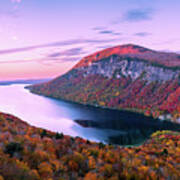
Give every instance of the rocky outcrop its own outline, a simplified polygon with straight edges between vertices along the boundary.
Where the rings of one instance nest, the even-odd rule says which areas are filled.
[[[164,81],[173,80],[179,77],[180,71],[179,69],[175,69],[167,67],[164,67],[157,64],[152,64],[142,60],[138,60],[131,58],[123,58],[119,56],[111,56],[107,58],[96,62],[91,63],[87,66],[75,68],[78,70],[83,72],[85,77],[89,75],[97,75],[95,74],[101,75],[105,77],[112,78],[116,78],[118,79],[124,77],[129,77],[133,80],[135,80],[138,78],[140,78],[149,82],[158,81]]]

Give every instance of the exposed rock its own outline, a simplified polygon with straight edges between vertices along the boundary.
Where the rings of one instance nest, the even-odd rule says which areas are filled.
[[[83,71],[85,77],[88,75],[95,75],[97,74],[102,75],[109,78],[112,78],[131,77],[132,80],[136,80],[138,78],[142,78],[143,80],[147,80],[148,82],[159,81],[165,81],[172,80],[178,78],[179,74],[180,74],[180,70],[176,70],[169,68],[165,67],[161,67],[157,65],[153,65],[145,61],[141,60],[137,61],[132,58],[122,58],[118,56],[110,56],[109,58],[100,61],[94,62],[89,66],[87,66],[76,68],[78,70]]]

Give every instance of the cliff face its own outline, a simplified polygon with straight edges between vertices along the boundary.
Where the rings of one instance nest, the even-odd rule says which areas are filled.
[[[73,101],[81,103],[119,109],[128,109],[142,112],[148,115],[152,115],[156,117],[166,114],[172,114],[168,117],[177,121],[180,114],[180,85],[180,55],[173,53],[166,53],[154,51],[149,49],[134,45],[125,45],[123,46],[119,46],[107,49],[84,58],[70,71],[64,75],[44,84],[41,84],[29,87],[32,92],[54,97]]]
[[[148,82],[159,81],[164,81],[173,80],[179,77],[180,70],[175,70],[172,68],[167,68],[156,65],[153,65],[145,61],[141,60],[137,60],[132,58],[126,57],[123,58],[118,56],[111,56],[107,58],[96,62],[94,62],[87,66],[81,67],[77,67],[76,69],[84,73],[84,77],[88,76],[89,75],[101,75],[108,78],[114,78],[119,79],[125,77],[125,78],[129,77],[133,80],[139,79],[144,80]]]

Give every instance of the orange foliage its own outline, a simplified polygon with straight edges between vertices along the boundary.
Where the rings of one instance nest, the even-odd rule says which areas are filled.
[[[36,180],[47,179],[51,180],[56,179],[64,180],[72,178],[82,180],[80,179],[91,180],[103,180],[107,179],[111,180],[124,179],[149,179],[153,180],[158,179],[171,179],[178,180],[180,176],[179,161],[180,163],[180,133],[168,131],[159,131],[153,134],[150,139],[140,146],[132,148],[108,145],[104,145],[93,142],[88,142],[80,137],[73,138],[66,136],[61,136],[57,139],[57,134],[49,131],[33,127],[22,121],[10,115],[0,113],[0,175],[0,180],[17,180],[25,178],[27,180]],[[9,131],[2,131],[5,129]]]

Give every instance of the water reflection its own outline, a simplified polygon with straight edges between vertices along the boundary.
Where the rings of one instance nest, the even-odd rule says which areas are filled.
[[[0,111],[8,113],[13,114],[26,121],[32,125],[45,128],[53,131],[62,132],[69,135],[74,136],[79,136],[90,140],[116,143],[120,143],[119,139],[122,139],[122,134],[126,134],[126,135],[130,140],[132,135],[128,135],[127,132],[135,132],[136,138],[140,135],[142,140],[146,137],[141,135],[142,134],[141,129],[148,131],[160,128],[165,128],[169,125],[169,129],[178,129],[179,126],[174,127],[171,123],[165,126],[162,126],[162,122],[152,121],[151,122],[152,118],[148,118],[141,115],[135,113],[131,113],[123,111],[115,111],[96,108],[90,107],[53,99],[33,94],[24,88],[25,85],[17,85],[4,86],[0,86]],[[88,120],[97,122],[99,124],[92,125]],[[80,120],[78,123],[73,120]],[[82,123],[83,121],[86,126],[86,128]],[[126,140],[122,140],[120,141],[126,142]],[[141,133],[137,133],[139,130]]]

